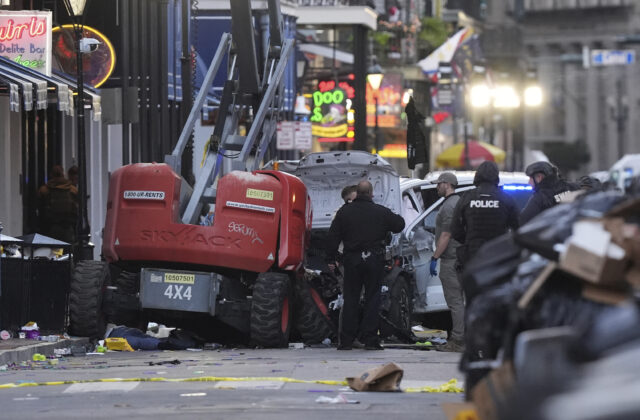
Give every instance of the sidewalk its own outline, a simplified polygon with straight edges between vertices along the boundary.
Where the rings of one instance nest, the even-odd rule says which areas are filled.
[[[54,349],[65,348],[82,345],[89,343],[89,339],[85,337],[74,337],[67,339],[62,339],[56,342],[41,341],[29,339],[12,338],[7,340],[0,340],[0,366],[13,362],[18,362],[30,360],[35,353],[39,353],[48,356],[54,354]]]

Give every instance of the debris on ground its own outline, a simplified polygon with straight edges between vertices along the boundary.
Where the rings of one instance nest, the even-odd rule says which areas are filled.
[[[346,379],[349,386],[356,391],[370,391],[387,392],[400,391],[400,385],[403,375],[403,369],[394,363],[387,363],[387,364],[369,369],[362,373],[356,377],[347,377]]]
[[[346,394],[341,393],[334,397],[320,396],[314,401],[318,403],[329,404],[359,404],[359,401],[350,399],[348,399]]]

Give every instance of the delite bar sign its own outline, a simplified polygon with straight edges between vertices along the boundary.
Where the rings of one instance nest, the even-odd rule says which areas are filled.
[[[156,200],[164,200],[166,194],[162,191],[136,191],[126,190],[123,195],[124,199],[135,199]]]
[[[0,55],[26,67],[39,71],[47,75],[51,75],[51,36],[52,30],[51,26],[52,16],[50,11],[4,11],[0,12]]]

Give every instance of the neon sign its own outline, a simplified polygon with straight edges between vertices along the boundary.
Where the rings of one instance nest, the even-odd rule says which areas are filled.
[[[94,38],[100,41],[98,48],[90,53],[82,55],[83,63],[83,76],[86,83],[94,87],[98,87],[104,83],[112,73],[115,67],[115,60],[116,60],[114,47],[106,36],[94,28],[84,25],[83,28],[83,36],[87,38]],[[53,44],[53,54],[55,58],[54,67],[66,73],[75,77],[77,72],[76,68],[77,64],[75,45],[75,40],[73,32],[73,25],[63,25],[53,28],[52,32]]]
[[[3,42],[22,39],[24,31],[27,30],[29,37],[34,37],[43,35],[46,31],[46,19],[39,19],[32,17],[28,23],[16,24],[13,19],[8,19],[6,25],[0,26],[0,41]]]
[[[333,80],[327,80],[318,82],[318,89],[312,94],[313,102],[312,114],[310,120],[312,123],[312,135],[319,137],[319,142],[353,141],[354,133],[353,121],[354,123],[353,112],[351,108],[351,100],[355,95],[355,90],[348,82],[344,81],[337,83]]]
[[[0,55],[27,67],[49,75],[51,74],[51,25],[52,15],[50,11],[0,11]]]
[[[368,83],[366,88],[367,118],[367,126],[372,127],[375,125],[376,102],[376,94],[378,98],[378,123],[379,127],[399,127],[401,124],[401,116],[404,105],[402,102],[403,90],[403,78],[401,74],[397,73],[386,73],[378,91],[374,92]]]

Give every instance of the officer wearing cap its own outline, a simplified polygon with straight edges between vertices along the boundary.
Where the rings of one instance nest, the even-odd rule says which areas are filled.
[[[485,161],[477,169],[474,178],[475,189],[466,191],[459,201],[454,212],[451,228],[452,237],[462,245],[457,249],[457,261],[460,267],[464,266],[484,243],[505,233],[510,229],[514,230],[518,228],[518,209],[513,199],[499,188],[499,173],[497,165],[491,161]]]
[[[444,199],[436,218],[436,248],[430,262],[430,275],[438,276],[437,267],[438,260],[440,260],[440,278],[442,285],[445,299],[450,310],[452,321],[452,327],[447,344],[437,349],[441,351],[450,351],[461,352],[464,347],[464,300],[462,288],[456,271],[456,250],[460,244],[451,237],[451,223],[455,208],[460,198],[455,192],[455,188],[458,184],[457,178],[453,173],[444,172],[432,183],[437,183],[437,194]]]
[[[344,304],[340,314],[338,350],[351,350],[360,329],[360,336],[367,350],[383,350],[378,337],[381,284],[384,276],[385,248],[385,240],[389,231],[396,233],[401,232],[405,225],[404,219],[387,208],[373,202],[373,187],[369,181],[360,181],[357,186],[357,197],[352,203],[341,207],[332,222],[326,241],[326,261],[332,270],[335,266],[339,242],[344,242],[344,275],[343,294]],[[364,284],[364,309],[359,329],[360,296]]]
[[[543,211],[560,203],[565,195],[570,191],[578,190],[578,186],[569,183],[559,178],[558,171],[556,167],[545,161],[539,161],[531,164],[525,170],[526,175],[529,176],[529,184],[533,187],[534,192],[520,214],[520,225],[523,225]]]

